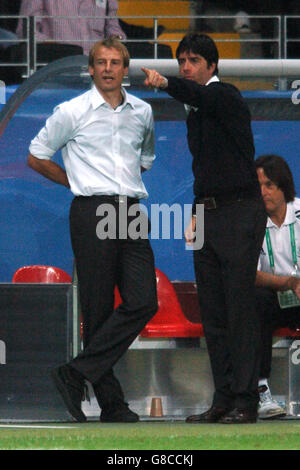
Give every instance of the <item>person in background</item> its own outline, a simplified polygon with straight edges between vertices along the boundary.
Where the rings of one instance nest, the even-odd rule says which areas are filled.
[[[176,52],[181,78],[164,77],[154,70],[143,68],[146,77],[144,85],[162,89],[174,98],[185,104],[188,113],[187,124],[189,148],[193,156],[194,190],[195,199],[191,221],[185,235],[187,243],[193,244],[196,230],[197,218],[197,206],[204,205],[204,244],[202,248],[193,250],[195,271],[201,315],[214,379],[215,391],[211,408],[202,414],[188,417],[187,423],[256,423],[259,398],[257,385],[259,376],[260,356],[259,320],[255,308],[255,281],[258,259],[265,231],[266,215],[254,163],[254,147],[250,111],[239,91],[233,85],[221,82],[218,77],[218,51],[214,42],[209,36],[201,34],[189,34],[182,39]]]
[[[21,6],[20,15],[30,16],[34,16],[38,17],[36,21],[36,39],[41,42],[47,40],[63,42],[67,44],[74,44],[82,47],[84,54],[88,55],[92,42],[113,36],[117,36],[121,39],[126,39],[126,35],[121,28],[117,17],[118,5],[118,0],[86,0],[82,1],[78,0],[23,0]],[[17,29],[17,34],[20,38],[24,38],[23,29],[23,22],[20,18]],[[55,17],[64,16],[71,18],[47,18],[47,16]],[[106,16],[111,18],[103,18]]]
[[[113,367],[158,309],[153,251],[148,238],[148,220],[144,221],[141,234],[128,230],[134,224],[140,199],[149,197],[142,179],[142,171],[151,169],[154,159],[154,127],[151,105],[127,93],[122,86],[122,80],[128,72],[129,56],[127,48],[117,38],[110,38],[96,43],[91,49],[89,57],[89,71],[94,83],[90,90],[76,98],[57,106],[43,128],[31,142],[28,163],[31,168],[49,179],[70,189],[74,195],[70,211],[70,225],[71,239],[78,275],[81,308],[83,317],[83,351],[68,363],[60,366],[53,371],[53,379],[71,415],[79,422],[87,420],[81,407],[85,379],[91,383],[101,409],[101,422],[136,422],[140,417],[128,407],[120,384],[113,372]],[[50,159],[60,148],[62,152],[65,169]],[[117,285],[122,301],[115,309],[115,289]]]
[[[21,0],[1,0],[0,5],[0,27],[15,33],[17,26],[18,22],[18,18],[7,18],[7,16],[15,16],[19,15],[21,3]]]
[[[0,50],[5,49],[10,46],[17,43],[16,42],[18,38],[15,33],[17,24],[17,18],[7,18],[7,16],[14,15],[18,15],[20,8],[21,0],[2,0],[0,7]],[[1,42],[1,40],[5,40],[5,42]]]
[[[260,373],[259,388],[260,401],[259,406],[259,418],[268,419],[286,415],[285,411],[272,397],[268,382],[271,371],[272,349],[272,338],[274,330],[280,327],[288,327],[293,328],[300,327],[300,199],[295,197],[295,188],[292,174],[286,161],[278,155],[261,155],[255,162],[259,181],[263,198],[268,216],[266,233],[259,259],[256,281],[256,289],[257,309],[261,322],[262,357]],[[292,302],[288,308],[282,308],[284,300],[281,295],[288,293]],[[281,306],[278,300],[281,299]]]

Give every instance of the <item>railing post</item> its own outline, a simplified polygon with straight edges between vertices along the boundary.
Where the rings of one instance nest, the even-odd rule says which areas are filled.
[[[157,59],[158,57],[158,22],[157,17],[155,17],[153,18],[154,22],[154,58]]]
[[[281,15],[280,14],[279,21],[279,59],[286,59],[286,46],[285,48],[286,42],[286,35],[285,20],[285,16]],[[282,91],[288,90],[287,89],[287,80],[286,78],[280,77],[278,81],[278,89]]]
[[[282,42],[283,54],[283,58],[286,59],[287,57],[287,16],[283,16],[282,19]]]
[[[285,48],[285,27],[284,22],[285,18],[282,14],[279,18],[279,32],[280,50],[279,48],[280,53],[279,58],[282,59],[286,59]]]
[[[36,70],[36,51],[35,30],[35,17],[30,15],[29,20],[29,42],[28,40],[29,48],[29,75],[32,75]]]

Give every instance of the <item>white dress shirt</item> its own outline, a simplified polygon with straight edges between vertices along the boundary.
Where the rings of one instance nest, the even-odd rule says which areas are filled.
[[[269,228],[270,237],[274,259],[275,274],[280,275],[291,275],[294,269],[290,237],[290,230],[289,225],[294,223],[295,239],[296,248],[298,263],[298,270],[297,277],[300,277],[300,199],[295,197],[294,201],[287,204],[286,216],[283,223],[279,228],[268,216],[267,223],[267,228]],[[265,237],[259,259],[258,266],[258,270],[270,273],[272,272],[269,259],[267,246]]]
[[[52,115],[47,120],[45,125],[31,142],[29,149],[31,154],[40,159],[51,159],[56,152],[61,149],[64,163],[72,194],[85,196],[98,195],[124,195],[141,199],[149,196],[146,190],[141,177],[141,168],[150,169],[154,159],[154,126],[151,105],[129,94],[122,88],[122,93],[124,98],[123,102],[118,108],[114,109],[107,103],[94,85],[91,89],[78,97],[57,106]]]

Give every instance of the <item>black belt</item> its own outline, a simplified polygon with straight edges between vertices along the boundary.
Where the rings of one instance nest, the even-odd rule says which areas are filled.
[[[121,204],[126,202],[131,204],[138,203],[139,203],[139,199],[137,198],[130,197],[125,195],[106,195],[102,196],[99,197],[102,197],[104,199],[111,200]]]
[[[258,199],[259,195],[256,190],[243,190],[238,192],[225,195],[213,196],[202,198],[195,197],[194,204],[203,204],[205,209],[208,210],[216,209],[221,206],[243,200],[248,199],[254,199],[254,198]]]
[[[121,204],[126,202],[131,205],[132,204],[139,203],[140,199],[131,197],[124,195],[93,195],[91,196],[77,196],[77,197],[86,199],[90,198],[91,199],[95,199],[100,201],[115,202]]]

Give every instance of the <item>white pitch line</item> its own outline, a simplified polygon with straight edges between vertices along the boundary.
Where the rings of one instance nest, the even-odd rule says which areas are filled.
[[[73,426],[58,426],[52,425],[54,426],[48,425],[22,425],[4,424],[0,424],[0,428],[21,428],[44,429],[72,429],[75,427]]]

